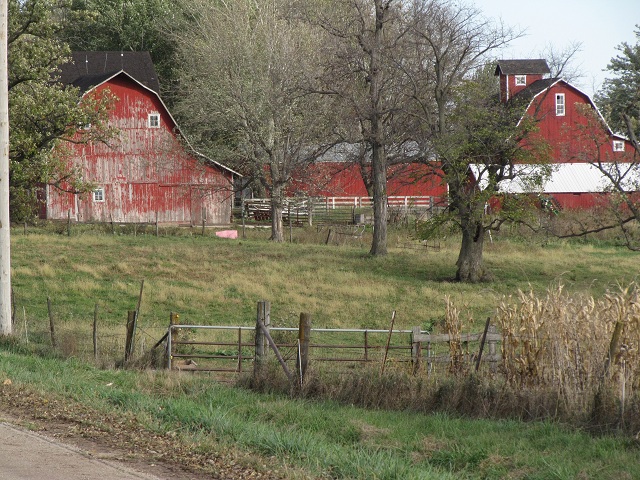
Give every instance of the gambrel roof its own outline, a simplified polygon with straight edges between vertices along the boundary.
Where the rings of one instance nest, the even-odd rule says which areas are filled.
[[[511,101],[519,100],[524,100],[526,105],[525,115],[537,97],[548,91],[556,85],[561,84],[577,92],[586,98],[588,104],[594,109],[602,123],[605,127],[610,136],[623,140],[629,140],[624,136],[616,133],[612,130],[599,110],[597,106],[590,96],[566,81],[560,78],[549,78],[536,81],[522,90],[512,97]]]
[[[242,177],[241,174],[195,150],[183,134],[158,92],[133,76],[129,72],[122,70],[106,73],[74,76],[73,72],[75,69],[71,68],[64,77],[61,76],[60,80],[70,80],[72,85],[79,87],[83,96],[102,85],[117,77],[121,77],[126,78],[133,82],[143,89],[147,91],[159,101],[164,110],[171,120],[173,126],[172,130],[184,140],[186,147],[193,155],[238,177]],[[128,53],[146,53],[146,56],[150,59],[148,52],[125,52]],[[136,58],[136,56],[127,56],[131,59]],[[152,64],[153,75],[155,75],[155,71]],[[142,69],[149,73],[151,72],[147,69]],[[150,80],[154,77],[150,77],[146,80]],[[61,70],[65,71],[64,66]],[[144,55],[138,58],[144,58]],[[135,70],[140,72],[141,70]]]
[[[120,52],[108,51],[97,52],[93,51],[80,51],[71,53],[71,61],[60,66],[60,82],[66,85],[73,85],[80,88],[82,94],[122,70],[138,82],[154,92],[158,93],[160,89],[159,81],[149,52],[138,52],[124,51]]]
[[[550,74],[550,70],[545,59],[517,59],[515,60],[498,60],[495,75],[503,74],[506,75],[519,75]]]

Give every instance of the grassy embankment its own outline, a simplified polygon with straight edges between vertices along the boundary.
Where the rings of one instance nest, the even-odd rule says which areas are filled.
[[[300,311],[311,312],[316,326],[387,328],[390,310],[398,310],[397,329],[418,325],[441,325],[445,294],[470,311],[477,325],[494,312],[503,295],[515,294],[518,288],[542,293],[551,283],[562,282],[571,290],[598,295],[619,283],[626,284],[637,277],[638,255],[622,249],[584,245],[552,244],[544,247],[498,240],[487,246],[486,260],[496,275],[495,283],[471,286],[451,283],[458,245],[443,243],[439,253],[393,248],[386,258],[368,258],[366,246],[344,247],[299,244],[273,245],[260,240],[232,242],[209,238],[155,238],[85,234],[71,237],[37,234],[13,237],[13,277],[17,309],[16,332],[19,339],[37,341],[35,331],[46,331],[47,320],[46,297],[52,299],[61,330],[90,329],[95,302],[99,303],[101,328],[123,328],[127,310],[135,307],[141,278],[146,280],[140,323],[150,341],[159,337],[172,310],[195,323],[253,325],[257,300],[266,299],[272,301],[272,321],[278,325],[295,325]],[[120,371],[103,371],[72,361],[33,357],[6,351],[0,358],[0,373],[13,381],[13,388],[25,386],[109,412],[134,416],[153,432],[178,432],[178,439],[214,451],[232,445],[262,457],[276,456],[288,475],[365,478],[640,478],[638,447],[632,440],[593,437],[545,423],[456,419],[443,415],[372,411],[247,392],[191,378]]]

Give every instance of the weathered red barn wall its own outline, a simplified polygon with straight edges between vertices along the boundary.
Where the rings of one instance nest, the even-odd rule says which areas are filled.
[[[592,192],[588,193],[555,193],[551,195],[563,209],[580,209],[584,210],[588,209],[607,208],[611,208],[612,207],[611,203],[612,197],[611,193],[605,192]],[[630,200],[637,203],[640,199],[640,195],[631,193]],[[625,211],[627,207],[624,203],[618,207]]]
[[[624,161],[625,152],[613,152],[613,140],[606,126],[602,123],[587,120],[584,109],[592,105],[589,97],[564,82],[558,82],[553,87],[539,95],[528,109],[528,114],[536,116],[539,120],[538,126],[539,130],[534,136],[542,139],[548,143],[551,148],[552,163],[585,162],[593,162],[599,157],[603,162]],[[565,116],[556,115],[556,94],[565,94]],[[631,150],[631,145],[625,141],[625,149],[627,153]]]
[[[588,193],[556,193],[550,194],[561,207],[563,209],[569,210],[578,209],[586,210],[603,205],[603,202],[609,197],[604,193],[594,193],[590,192]]]
[[[509,75],[501,74],[499,78],[501,95],[501,100],[505,102],[514,97],[518,93],[523,90],[536,81],[543,78],[543,74],[526,74],[526,85],[516,85],[516,75],[512,74]]]
[[[95,90],[107,88],[119,99],[110,115],[110,123],[119,130],[118,137],[112,140],[109,146],[99,143],[72,146],[72,159],[80,168],[84,180],[104,189],[104,202],[94,201],[92,194],[76,195],[63,192],[48,186],[46,217],[50,219],[66,219],[70,210],[72,218],[80,222],[156,222],[201,224],[204,218],[207,224],[222,224],[230,222],[232,203],[232,174],[213,164],[198,160],[188,153],[173,132],[175,125],[158,97],[124,76],[118,76]],[[160,128],[148,128],[149,113],[160,113]]]
[[[302,172],[296,175],[289,192],[291,194],[298,194],[303,193],[310,196],[333,197],[369,197],[360,171],[359,166],[353,163],[331,162],[321,162],[309,166]],[[447,190],[440,177],[434,174],[426,167],[418,165],[393,166],[388,170],[387,196],[430,196],[437,197],[446,196]]]

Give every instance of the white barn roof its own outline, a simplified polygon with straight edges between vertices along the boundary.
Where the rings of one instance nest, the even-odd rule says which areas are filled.
[[[518,165],[514,166],[516,178],[502,181],[499,186],[499,190],[504,193],[580,193],[603,192],[611,189],[611,183],[601,170],[592,164],[584,163],[562,163],[551,165]],[[640,167],[636,164],[623,164],[608,163],[602,165],[606,171],[611,172],[614,178],[624,178],[623,186],[630,191],[638,190],[640,183]],[[471,172],[483,188],[487,184],[486,175],[483,171],[484,165],[471,165]],[[541,182],[537,185],[531,178],[540,178]],[[551,173],[548,177],[543,172],[551,168]],[[616,168],[622,169],[616,173]]]

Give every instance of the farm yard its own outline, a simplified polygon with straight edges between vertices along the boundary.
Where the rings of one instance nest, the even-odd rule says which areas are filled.
[[[494,236],[486,249],[486,260],[497,280],[475,285],[452,282],[458,245],[454,238],[442,238],[438,250],[405,247],[413,241],[407,229],[390,231],[390,254],[372,258],[367,252],[368,240],[326,243],[326,229],[294,228],[291,244],[268,243],[268,231],[248,227],[245,240],[216,239],[213,231],[196,228],[150,232],[75,225],[71,233],[52,227],[14,230],[12,240],[15,338],[3,346],[0,356],[1,396],[4,406],[32,405],[33,421],[73,422],[75,432],[108,439],[110,430],[123,439],[134,456],[171,457],[200,475],[224,476],[217,460],[230,454],[236,463],[271,478],[638,478],[637,411],[637,312],[628,309],[638,273],[637,253],[617,247],[605,239],[572,243],[512,235]],[[233,357],[238,327],[247,328],[243,353],[245,369],[220,383],[217,372],[167,372],[160,347],[160,360],[149,353],[167,331],[171,314],[179,315],[179,324],[230,327],[232,338],[220,353]],[[304,386],[291,387],[273,355],[260,375],[252,375],[253,336],[256,325],[256,304],[269,301],[272,332],[293,372],[295,368],[295,342],[301,312],[309,314],[313,328],[330,333],[311,333],[311,343],[350,343],[337,329],[355,330],[353,343],[361,347],[369,342],[370,350],[334,351],[331,355],[358,358],[368,354],[370,362],[320,362],[312,355]],[[448,362],[430,361],[423,344],[422,363],[414,373],[409,332],[416,327],[435,336],[458,332],[462,341],[435,346]],[[497,349],[497,372],[486,363],[476,374],[473,362],[480,342],[465,342],[465,334],[483,331],[487,316],[503,335]],[[615,314],[625,324],[619,329],[620,341],[629,351],[608,365],[614,379],[613,393],[593,403],[616,326]],[[123,369],[128,312],[140,307],[130,367]],[[381,360],[393,312],[394,330],[406,332],[400,350],[389,349],[384,369]],[[197,330],[186,328],[186,342],[199,338]],[[116,415],[121,420],[109,428],[103,418]],[[55,325],[56,348],[51,347],[51,322]],[[95,323],[97,349],[93,348],[92,328]],[[315,336],[338,335],[334,342]],[[585,421],[585,413],[598,416],[593,422]],[[525,328],[528,341],[517,341]]]
[[[131,0],[126,2],[15,0],[6,2],[4,123],[0,225],[0,420],[73,442],[91,456],[119,459],[165,480],[244,479],[640,479],[640,105],[640,28],[617,22],[615,35],[603,34],[604,17],[566,24],[581,29],[577,39],[565,47],[549,36],[538,58],[503,58],[537,20],[525,9],[513,9],[527,20],[510,25],[472,2],[367,0],[324,1],[254,0]],[[634,42],[622,41],[587,92],[578,58],[600,58],[594,48],[578,41],[599,32],[598,50],[633,28]],[[41,457],[27,465],[27,476],[50,465]],[[0,477],[16,477],[1,465]]]

